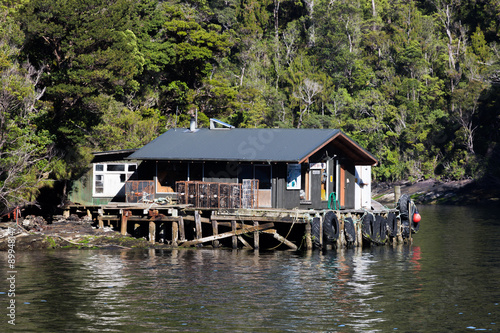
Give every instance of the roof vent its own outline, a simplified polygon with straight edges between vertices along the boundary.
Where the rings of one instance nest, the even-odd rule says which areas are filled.
[[[231,129],[235,127],[231,125],[216,119],[212,118],[210,118],[210,129]],[[222,126],[224,127],[217,127],[217,124]]]
[[[191,116],[190,123],[190,130],[191,132],[195,132],[196,130],[196,118],[193,116]]]

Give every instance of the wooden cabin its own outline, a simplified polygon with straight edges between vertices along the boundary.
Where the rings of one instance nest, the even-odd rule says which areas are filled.
[[[280,242],[272,248],[283,245],[296,250],[304,240],[306,249],[353,246],[368,244],[400,243],[412,238],[410,224],[401,221],[397,209],[371,207],[371,167],[378,163],[377,159],[339,129],[258,129],[236,128],[223,123],[224,127],[216,127],[212,119],[210,128],[171,129],[140,149],[96,153],[87,173],[73,185],[70,197],[73,204],[66,205],[64,214],[69,217],[71,210],[93,217],[100,227],[111,225],[122,233],[143,237],[147,233],[149,241],[179,246],[200,246],[206,242],[215,247],[230,239],[233,248],[238,248],[239,241],[245,247],[259,249],[262,239],[265,243]],[[242,238],[243,234],[253,237],[253,246]]]
[[[93,153],[94,156],[91,164],[83,175],[71,184],[68,199],[74,203],[84,205],[104,205],[110,202],[126,202],[126,182],[135,178],[137,169],[139,162],[127,159],[126,158],[137,149],[129,149],[127,150],[119,150]]]
[[[339,129],[287,129],[215,127],[207,128],[171,129],[128,156],[127,160],[140,161],[137,171],[137,181],[132,181],[126,194],[128,202],[140,202],[144,199],[166,199],[201,208],[223,208],[338,209],[350,209],[371,208],[371,166],[377,165],[377,159]],[[150,192],[143,192],[146,187]]]

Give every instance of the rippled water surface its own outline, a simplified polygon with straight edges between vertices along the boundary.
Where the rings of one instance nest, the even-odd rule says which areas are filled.
[[[202,249],[159,251],[60,250],[17,253],[16,298],[16,326],[9,325],[6,308],[8,304],[7,263],[6,253],[0,253],[0,276],[4,282],[0,285],[1,314],[0,331],[39,332],[144,332],[148,331],[169,332],[287,332],[435,332],[500,331],[500,222],[495,209],[460,207],[420,207],[422,224],[412,246],[384,247],[325,252],[263,252]]]

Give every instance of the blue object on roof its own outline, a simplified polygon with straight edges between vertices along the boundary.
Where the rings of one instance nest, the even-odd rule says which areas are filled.
[[[229,161],[268,162],[280,162],[301,163],[305,161],[313,154],[326,145],[331,144],[341,151],[357,165],[375,165],[378,160],[338,129],[258,129],[254,128],[212,129],[200,128],[195,131],[191,131],[183,129],[171,129],[129,156],[128,159],[147,160]]]

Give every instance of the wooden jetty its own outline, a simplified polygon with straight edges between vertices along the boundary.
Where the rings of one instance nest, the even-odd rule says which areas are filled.
[[[398,210],[384,208],[375,210],[357,209],[329,210],[275,209],[201,209],[179,204],[110,203],[105,205],[68,205],[65,209],[65,215],[77,214],[90,216],[99,228],[110,226],[124,235],[131,235],[137,237],[145,237],[153,244],[165,244],[174,247],[197,247],[204,246],[255,249],[282,249],[299,250],[322,249],[326,250],[350,247],[364,247],[379,244],[399,244],[411,241],[411,232],[405,236],[404,227],[401,222]],[[386,222],[375,231],[374,226],[366,224],[378,219]],[[330,227],[336,236],[330,238],[324,229]],[[346,223],[351,223],[354,231],[354,238],[347,228]],[[327,224],[328,216],[333,216],[336,223]],[[388,219],[391,214],[396,221],[389,224]],[[377,240],[375,233],[381,230]],[[372,230],[367,234],[368,229]]]

